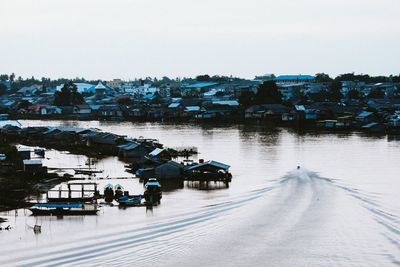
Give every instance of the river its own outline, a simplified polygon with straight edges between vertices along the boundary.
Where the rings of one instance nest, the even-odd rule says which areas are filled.
[[[207,188],[188,183],[172,185],[164,192],[161,204],[151,210],[136,208],[103,207],[98,216],[56,218],[52,217],[34,218],[25,210],[0,213],[0,217],[6,217],[13,230],[0,232],[0,266],[91,266],[95,265],[132,266],[360,266],[400,266],[400,177],[399,173],[400,141],[393,141],[385,137],[368,136],[357,133],[311,133],[301,134],[285,129],[243,125],[221,126],[179,124],[60,121],[21,121],[24,126],[37,126],[68,125],[97,128],[101,130],[134,137],[156,138],[167,147],[196,146],[200,153],[197,159],[212,159],[231,165],[232,181],[229,186],[212,184]],[[50,150],[47,165],[61,166],[70,162],[78,166],[85,164],[85,157]],[[101,160],[95,164],[105,170],[105,175],[113,177],[129,176],[124,170],[124,163],[112,157]],[[128,179],[121,182],[127,188],[134,191],[144,190],[138,179]],[[36,224],[42,225],[42,232],[35,235],[31,227]]]

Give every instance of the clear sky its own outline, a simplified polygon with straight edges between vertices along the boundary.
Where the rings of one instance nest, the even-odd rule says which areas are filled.
[[[268,73],[283,74],[312,74],[324,72],[334,75],[346,72],[367,73],[373,75],[400,74],[400,0],[213,0],[0,0],[0,73],[15,73],[24,77],[84,77],[90,79],[101,79],[169,76],[174,77],[187,77],[199,74],[210,74],[231,75],[252,78],[256,75]]]

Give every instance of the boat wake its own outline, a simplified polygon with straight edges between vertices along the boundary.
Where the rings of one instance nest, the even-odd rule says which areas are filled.
[[[96,231],[60,242],[52,242],[39,247],[26,247],[23,254],[10,248],[4,250],[0,257],[0,265],[37,266],[80,266],[109,265],[118,266],[127,265],[186,266],[190,264],[213,266],[230,265],[273,265],[285,266],[334,265],[355,266],[370,264],[377,265],[400,265],[400,220],[398,216],[381,205],[376,197],[345,184],[340,181],[321,177],[317,173],[301,168],[292,171],[280,179],[259,188],[240,195],[227,198],[220,202],[204,206],[164,219],[139,225],[133,219],[102,230],[101,235]]]

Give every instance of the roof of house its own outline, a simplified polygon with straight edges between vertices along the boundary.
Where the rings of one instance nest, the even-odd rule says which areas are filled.
[[[362,126],[362,128],[368,129],[373,127],[379,124],[377,122],[373,122]]]
[[[208,165],[215,167],[220,169],[227,170],[230,168],[230,165],[225,164],[215,161],[211,160],[200,164],[189,167],[188,170],[193,170],[201,168]]]
[[[149,153],[149,156],[155,157],[156,156],[160,154],[160,153],[164,151],[164,149],[156,148],[154,150]]]
[[[356,116],[358,117],[367,117],[373,114],[373,112],[363,111]]]
[[[305,105],[295,105],[295,109],[298,111],[305,111],[306,110],[304,106]]]
[[[23,160],[23,164],[26,165],[42,165],[42,161],[41,160],[33,159],[28,159],[30,160],[26,159],[28,160]]]
[[[100,81],[95,87],[95,89],[106,89],[106,88]]]
[[[6,120],[2,120],[1,122],[0,120],[0,128],[4,128],[6,126],[14,126],[20,128],[21,128],[22,125],[21,124],[19,121]]]
[[[119,145],[118,148],[122,149],[120,150],[128,151],[133,150],[140,146],[138,143],[131,142],[121,145]]]
[[[281,75],[275,78],[276,81],[295,80],[311,80],[315,79],[315,76],[309,75]]]
[[[176,108],[180,106],[180,103],[172,103],[167,107],[170,108]]]
[[[201,108],[198,106],[188,106],[184,108],[186,109],[184,110],[189,111],[200,111]]]
[[[165,163],[158,166],[157,165],[157,169],[158,167],[167,165],[179,168],[183,168],[181,169],[185,168],[185,166],[181,164],[171,160],[172,161],[169,161]]]
[[[19,152],[29,152],[32,150],[28,147],[18,147],[17,150]]]
[[[76,85],[78,93],[94,92],[94,90],[92,90],[92,87],[96,86],[95,85],[88,83],[73,83]],[[63,88],[64,84],[62,84],[56,87],[57,92],[58,91],[59,91]]]
[[[197,82],[189,85],[185,85],[184,88],[203,88],[217,85],[220,83],[212,82]]]
[[[212,104],[215,105],[220,105],[235,106],[239,106],[239,102],[236,100],[219,100],[217,101],[212,101]]]
[[[91,107],[90,106],[85,104],[80,104],[82,105],[75,105],[75,107],[77,107],[79,109],[91,109]]]

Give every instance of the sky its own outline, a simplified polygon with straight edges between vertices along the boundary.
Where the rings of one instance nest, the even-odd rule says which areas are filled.
[[[378,75],[400,74],[400,0],[206,0],[0,0],[0,73],[14,73],[23,77],[34,77],[67,78],[84,77],[88,79],[129,79],[149,77],[193,77],[200,74],[221,75],[230,75],[247,78],[268,73],[281,74],[312,74],[324,72],[332,76],[350,72]]]

